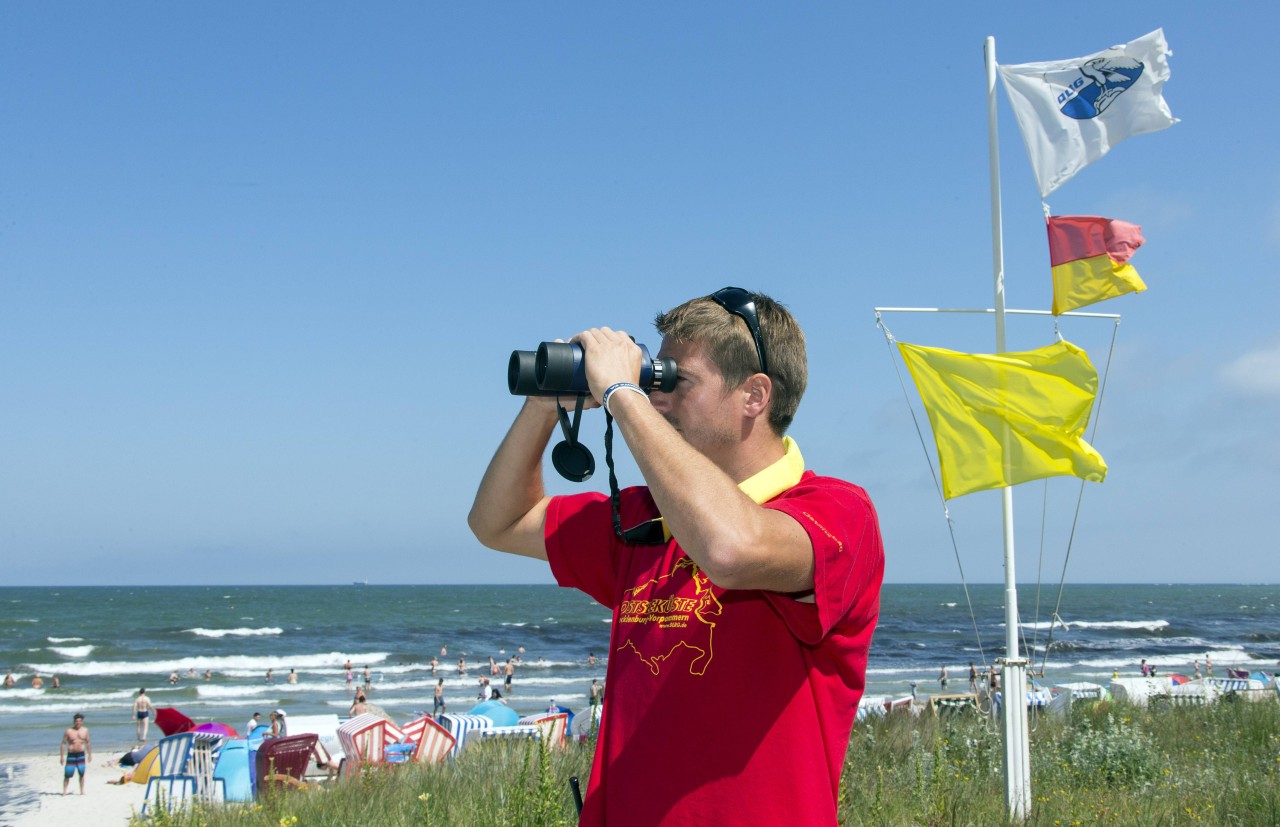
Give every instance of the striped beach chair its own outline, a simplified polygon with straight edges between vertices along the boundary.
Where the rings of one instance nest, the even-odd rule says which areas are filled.
[[[1041,709],[1049,706],[1053,698],[1051,690],[1046,689],[1037,688],[1026,691],[1026,701],[1028,708],[1037,709]]]
[[[860,700],[855,717],[855,722],[860,723],[875,718],[883,718],[887,715],[886,704],[887,699],[884,695],[868,698],[865,697]]]
[[[480,730],[476,733],[480,739],[485,741],[506,738],[531,738],[535,740],[540,740],[544,734],[541,726],[531,725],[524,725],[495,726]]]
[[[225,742],[225,736],[218,733],[198,731],[192,731],[192,748],[187,770],[196,780],[196,795],[203,803],[225,800],[225,784],[223,780],[215,777],[215,769]]]
[[[929,709],[935,716],[942,717],[958,716],[964,714],[978,712],[978,703],[976,694],[966,693],[944,695],[937,695],[929,697]]]
[[[455,737],[444,727],[427,714],[405,725],[403,742],[416,745],[411,759],[420,763],[440,763],[455,747]]]
[[[540,730],[542,739],[548,742],[552,748],[561,748],[567,743],[566,738],[569,717],[567,713],[553,713],[547,712],[524,716],[519,721],[519,726],[535,726]]]
[[[473,737],[479,737],[478,732],[494,727],[493,721],[486,716],[467,714],[446,713],[439,716],[438,720],[454,738],[454,744],[450,751],[450,757],[456,757]]]
[[[198,795],[199,781],[189,770],[195,733],[187,732],[163,738],[158,743],[159,774],[149,778],[144,795],[142,815],[149,815],[149,806],[154,805],[168,812],[185,807],[188,801]]]
[[[360,765],[369,764],[380,765],[386,763],[386,746],[402,742],[405,734],[392,723],[377,715],[366,713],[352,718],[341,724],[338,729],[338,735],[345,757],[345,772],[354,772]]]

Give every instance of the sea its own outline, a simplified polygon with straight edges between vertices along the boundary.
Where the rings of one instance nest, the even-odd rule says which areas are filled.
[[[346,585],[327,586],[0,587],[0,665],[18,684],[0,691],[0,766],[18,756],[57,753],[61,733],[77,712],[85,715],[99,757],[136,746],[131,701],[143,686],[157,707],[173,707],[196,722],[219,721],[241,731],[252,713],[346,714],[367,667],[370,679],[369,699],[401,723],[432,708],[434,684],[443,677],[446,701],[451,711],[465,711],[477,702],[481,676],[503,685],[489,664],[518,660],[507,702],[523,715],[556,704],[576,710],[587,705],[592,678],[604,680],[609,654],[610,613],[584,594],[552,585]],[[1136,677],[1142,658],[1162,673],[1193,675],[1194,662],[1209,657],[1219,677],[1230,667],[1272,673],[1280,669],[1280,586],[1270,585],[1067,585],[1064,591],[1020,587],[1020,638],[1043,685],[1073,681],[1107,683],[1114,673]],[[938,677],[943,666],[950,672],[949,692],[966,691],[969,663],[983,669],[1005,654],[1003,585],[891,584],[883,588],[881,617],[870,654],[866,695],[904,696],[914,681],[921,696],[940,691]],[[770,653],[761,651],[759,668],[768,670]],[[43,689],[30,687],[36,673],[43,677]]]

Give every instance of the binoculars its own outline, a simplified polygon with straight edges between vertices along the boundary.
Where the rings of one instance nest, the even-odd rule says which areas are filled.
[[[542,342],[535,351],[512,351],[508,368],[508,386],[511,394],[521,396],[554,396],[562,394],[590,394],[585,374],[585,352],[578,343]],[[673,391],[677,376],[677,364],[672,358],[653,359],[647,347],[639,345],[642,352],[641,372],[638,384],[646,393],[655,389],[665,392]]]

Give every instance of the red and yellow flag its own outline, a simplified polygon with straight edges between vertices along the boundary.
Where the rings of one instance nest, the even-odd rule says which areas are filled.
[[[1056,315],[1123,294],[1144,291],[1147,287],[1127,260],[1144,241],[1139,226],[1128,222],[1093,216],[1055,216],[1047,218],[1047,226],[1052,269],[1053,295],[1052,313]]]

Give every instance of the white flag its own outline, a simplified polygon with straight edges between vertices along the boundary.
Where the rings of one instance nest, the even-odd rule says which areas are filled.
[[[1167,59],[1170,55],[1162,28],[1133,41],[1082,58],[998,67],[1030,157],[1043,199],[1084,167],[1105,155],[1112,147],[1128,137],[1162,130],[1176,122],[1162,96],[1162,86],[1170,75]]]

